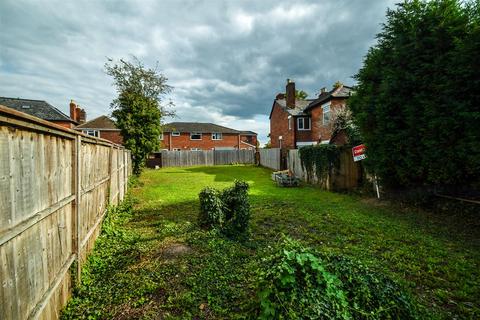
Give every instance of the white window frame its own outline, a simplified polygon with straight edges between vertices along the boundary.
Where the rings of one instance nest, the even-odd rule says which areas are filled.
[[[311,118],[309,117],[301,117],[297,118],[297,129],[300,131],[310,131],[311,129]],[[308,128],[305,128],[305,119],[308,119]]]
[[[198,148],[190,148],[191,151],[202,151],[202,149]]]
[[[160,141],[163,141],[164,139],[164,134],[162,133],[160,133],[159,138]]]
[[[292,118],[292,116],[288,116],[288,130],[291,130]]]
[[[212,140],[223,140],[223,134],[219,132],[216,132],[212,133]]]
[[[170,134],[173,136],[180,136],[180,132],[175,131]]]
[[[331,119],[331,106],[330,102],[326,103],[327,104],[322,105],[322,123],[323,125],[327,125],[330,123]],[[328,115],[328,119],[326,122],[325,118],[325,115]]]
[[[198,132],[190,132],[190,140],[202,140],[202,133]],[[199,139],[195,139],[191,137],[194,135],[199,135],[200,137]]]
[[[91,136],[96,137],[100,137],[100,132],[99,130],[89,129],[85,129],[87,130],[82,130],[83,133],[88,135]]]

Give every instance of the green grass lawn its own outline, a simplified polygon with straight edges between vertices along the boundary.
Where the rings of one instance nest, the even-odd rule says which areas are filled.
[[[131,318],[158,319],[222,319],[254,317],[258,309],[256,274],[262,251],[276,240],[283,233],[308,245],[324,251],[343,254],[361,261],[373,269],[394,278],[415,296],[428,318],[480,318],[480,245],[478,220],[473,224],[467,219],[452,215],[429,213],[350,195],[327,192],[308,186],[297,188],[279,188],[270,179],[270,170],[248,166],[218,166],[211,167],[171,168],[145,171],[131,192],[137,200],[133,214],[113,214],[106,220],[106,231],[101,235],[82,275],[82,283],[64,312],[63,318],[106,318],[127,319]],[[197,227],[198,193],[206,186],[212,186],[220,189],[231,185],[234,179],[243,179],[251,185],[252,222],[250,240],[244,243],[231,241]]]

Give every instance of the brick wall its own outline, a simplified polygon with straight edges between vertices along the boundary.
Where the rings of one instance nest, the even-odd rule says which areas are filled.
[[[256,147],[257,145],[257,136],[253,135],[241,135],[241,141],[243,141],[247,143]],[[249,148],[249,146],[245,144],[241,144],[241,148]]]
[[[337,99],[339,98],[330,100],[330,110],[331,120],[328,125],[323,125],[323,109],[320,105],[316,107],[311,110],[312,120],[312,137],[315,138],[314,141],[326,140],[330,140],[332,132],[333,114],[341,108],[345,106],[346,102],[346,99]]]
[[[214,148],[223,148],[228,147],[238,149],[239,141],[239,134],[232,134],[222,133],[222,140],[212,140],[212,136],[211,133],[202,133],[202,140],[190,140],[190,133],[180,133],[180,136],[171,136],[171,133],[164,133],[163,139],[161,142],[161,148],[171,150],[178,148],[182,150],[189,150],[192,148],[198,148],[202,150],[211,150]],[[247,145],[242,144],[239,148],[248,148]],[[256,136],[253,140],[255,143],[251,143],[256,145]],[[245,142],[247,138],[242,138]]]
[[[61,126],[65,128],[67,128],[71,129],[75,127],[75,126],[72,122],[66,121],[56,121],[48,120],[51,122]]]
[[[121,135],[120,131],[104,131],[100,130],[100,138],[102,138],[113,142],[117,144],[123,144],[123,138]]]
[[[282,136],[282,148],[290,149],[294,149],[294,134],[295,120],[292,116],[291,123],[291,128],[289,131],[288,122],[288,113],[281,108],[275,101],[272,111],[270,121],[270,140],[272,148],[280,148],[279,140],[279,136]]]

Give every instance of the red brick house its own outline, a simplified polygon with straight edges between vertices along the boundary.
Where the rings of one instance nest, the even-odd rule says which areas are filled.
[[[160,138],[161,146],[162,150],[171,150],[175,151],[188,150],[198,151],[199,150],[222,150],[255,149],[257,145],[257,133],[250,131],[241,131],[210,123],[186,122],[174,122],[165,125],[163,133]]]
[[[0,97],[0,104],[18,111],[23,112],[41,119],[55,123],[66,128],[73,128],[86,119],[80,115],[85,115],[85,111],[77,106],[78,111],[76,110],[75,117],[69,117],[58,109],[44,100],[37,100],[17,98]]]
[[[74,129],[82,132],[89,135],[105,139],[113,142],[117,144],[123,144],[123,139],[121,134],[121,130],[117,128],[113,120],[108,117],[104,115],[86,122],[80,125],[75,127]]]
[[[295,83],[288,80],[286,87],[286,94],[278,94],[274,100],[270,114],[270,142],[272,148],[295,149],[302,146],[323,143],[329,143],[332,136],[332,123],[335,113],[346,107],[346,102],[354,90],[346,85],[340,85],[329,91],[323,89],[316,99],[307,99],[303,100],[295,98]]]

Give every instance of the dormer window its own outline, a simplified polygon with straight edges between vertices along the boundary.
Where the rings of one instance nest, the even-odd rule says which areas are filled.
[[[308,117],[301,117],[297,118],[297,127],[299,131],[306,131],[311,129],[311,119]]]

